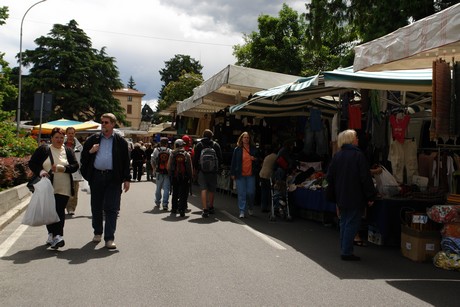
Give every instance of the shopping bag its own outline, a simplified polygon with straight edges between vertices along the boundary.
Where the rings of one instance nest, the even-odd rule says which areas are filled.
[[[27,187],[33,194],[34,190],[34,184],[38,183],[40,181],[40,177],[35,175],[34,174],[30,180],[29,180],[27,184]]]
[[[22,224],[33,226],[49,225],[60,221],[59,217],[56,211],[54,192],[53,186],[51,182],[48,178],[43,178],[38,182],[34,186],[35,191],[32,196],[30,202],[22,220]]]
[[[384,196],[392,196],[398,194],[400,190],[399,184],[395,178],[384,166],[380,165],[381,169],[382,167],[382,172],[379,174],[374,175],[374,177],[376,181],[376,187],[379,193]]]

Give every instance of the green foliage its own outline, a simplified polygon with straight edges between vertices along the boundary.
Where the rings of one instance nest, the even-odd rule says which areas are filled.
[[[138,90],[135,88],[136,84],[132,76],[130,76],[127,86],[127,88],[135,90]]]
[[[199,85],[204,81],[201,75],[193,73],[188,73],[184,71],[177,81],[171,81],[165,88],[163,92],[164,94],[164,98],[159,100],[157,110],[163,110],[170,106],[173,102],[180,101],[189,97],[193,94],[193,88]]]
[[[19,139],[16,135],[16,127],[15,123],[10,119],[14,117],[14,112],[0,111],[0,157],[23,157],[32,154],[37,147],[37,143],[35,139],[30,136],[26,136],[25,131],[20,131],[20,135]]]
[[[31,118],[33,94],[38,91],[54,94],[53,110],[50,120],[62,118],[73,119],[83,121],[99,118],[103,113],[109,112],[114,113],[121,122],[126,124],[124,112],[119,101],[112,96],[112,91],[123,87],[114,58],[108,56],[104,47],[99,50],[93,49],[90,38],[79,28],[76,20],[72,20],[66,25],[55,24],[48,35],[39,37],[35,41],[38,47],[33,50],[26,50],[23,54],[23,63],[25,67],[30,66],[30,74],[23,79],[24,97],[24,104],[22,108]]]
[[[164,92],[169,83],[174,81],[178,81],[179,79],[184,73],[195,74],[202,76],[202,65],[196,60],[187,55],[176,54],[171,60],[165,62],[165,67],[159,71],[161,79],[164,83],[160,91],[159,96],[161,100],[165,100],[165,94]]]
[[[302,24],[298,13],[284,3],[278,17],[274,17],[267,15],[260,15],[258,19],[258,28],[259,32],[253,32],[248,35],[244,35],[245,44],[241,45],[237,45],[233,47],[233,54],[237,59],[237,65],[295,75],[300,75],[302,68],[302,56],[303,48],[302,41],[304,40]]]

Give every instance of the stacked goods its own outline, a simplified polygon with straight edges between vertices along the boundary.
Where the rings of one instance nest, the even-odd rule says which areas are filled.
[[[434,206],[428,209],[427,212],[428,216],[434,221],[438,223],[442,223],[443,227],[441,231],[442,238],[441,243],[441,251],[436,254],[433,260],[434,263],[437,267],[449,270],[460,270],[460,195],[456,194],[451,194],[447,199],[447,201],[445,205]]]

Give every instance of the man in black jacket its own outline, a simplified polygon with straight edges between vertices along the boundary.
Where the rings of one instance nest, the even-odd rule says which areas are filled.
[[[130,162],[127,141],[120,135],[113,130],[116,124],[116,118],[114,114],[110,113],[106,113],[101,116],[101,133],[93,135],[85,142],[81,156],[81,172],[83,176],[89,183],[91,190],[91,198],[92,226],[94,230],[93,242],[97,243],[101,241],[103,232],[106,249],[115,249],[114,237],[118,213],[120,209],[120,203],[122,190],[121,185],[126,193],[129,190],[131,177],[130,172]],[[105,213],[105,229],[103,226],[103,213]]]

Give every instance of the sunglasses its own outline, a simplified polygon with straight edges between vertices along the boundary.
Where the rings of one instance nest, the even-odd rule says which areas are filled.
[[[101,124],[109,124],[112,122],[108,121],[101,121]]]

